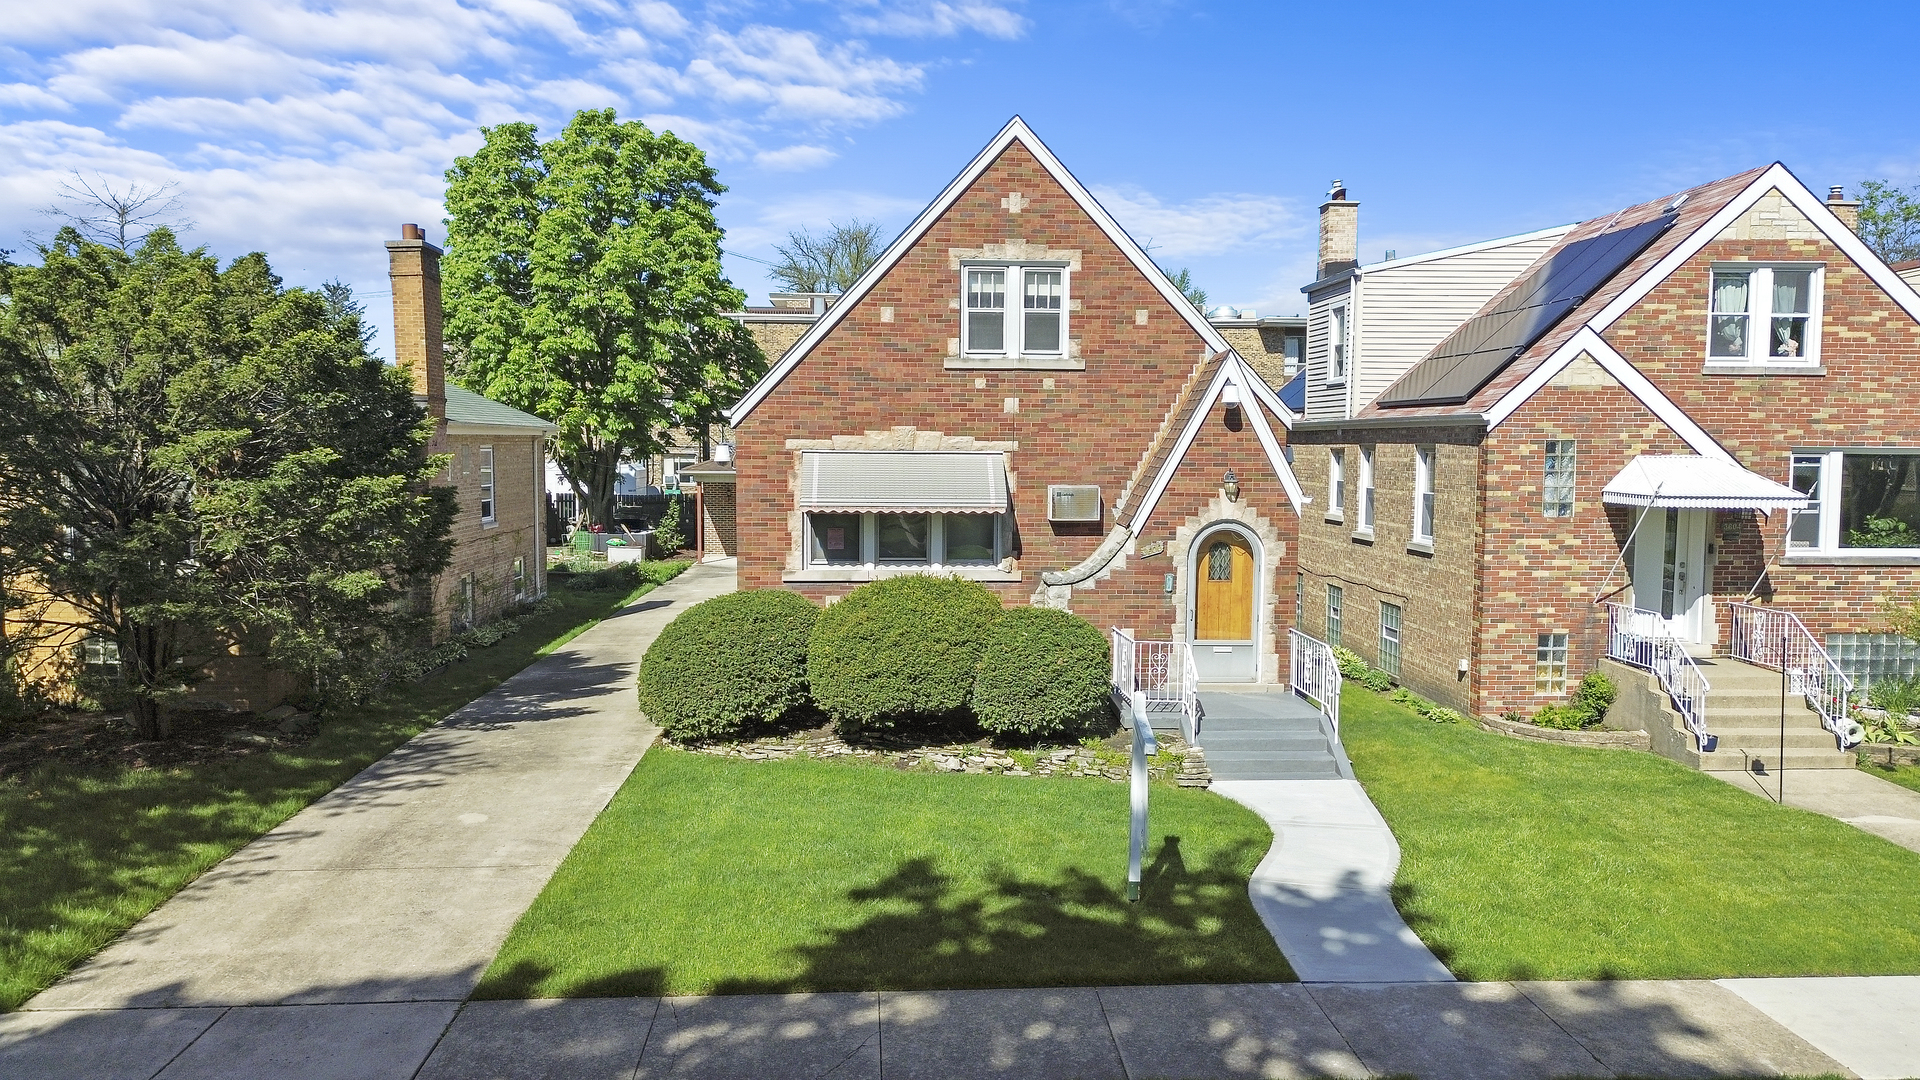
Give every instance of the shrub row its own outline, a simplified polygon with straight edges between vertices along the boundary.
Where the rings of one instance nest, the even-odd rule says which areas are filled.
[[[754,724],[778,722],[817,708],[845,734],[973,724],[993,733],[1027,737],[1056,735],[1084,728],[1107,716],[1108,645],[1105,636],[1083,619],[1052,609],[1026,608],[1005,611],[990,590],[963,579],[910,575],[864,585],[824,610],[787,590],[752,590],[714,598],[686,610],[664,629],[643,658],[639,681],[640,707],[673,738],[693,740],[735,737]]]

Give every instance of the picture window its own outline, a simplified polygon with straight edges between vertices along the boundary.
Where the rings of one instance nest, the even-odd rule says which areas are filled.
[[[1794,512],[1788,531],[1789,550],[1857,553],[1875,551],[1906,556],[1920,555],[1920,448],[1895,451],[1833,451],[1797,453],[1791,459],[1790,486],[1811,498],[1806,510]]]
[[[811,566],[912,565],[995,565],[1005,558],[1008,545],[1003,535],[1004,514],[858,513],[812,513],[806,514],[807,562]]]

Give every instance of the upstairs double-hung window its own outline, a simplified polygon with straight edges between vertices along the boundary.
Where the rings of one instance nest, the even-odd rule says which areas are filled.
[[[1711,288],[1708,363],[1809,365],[1818,363],[1818,328],[1822,274],[1818,266],[1722,264],[1713,267]]]
[[[1066,338],[1067,272],[1064,267],[974,266],[964,269],[964,352],[970,355],[1005,356],[1057,356],[1063,354]]]

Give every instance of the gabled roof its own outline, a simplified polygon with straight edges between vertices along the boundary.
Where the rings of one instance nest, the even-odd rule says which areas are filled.
[[[1600,284],[1461,404],[1384,407],[1379,400],[1392,397],[1392,387],[1357,415],[1354,421],[1468,414],[1484,417],[1489,427],[1496,426],[1582,350],[1571,348],[1579,335],[1605,368],[1621,367],[1635,379],[1620,381],[1657,412],[1678,409],[1620,356],[1602,356],[1600,335],[1643,297],[1727,228],[1769,191],[1777,189],[1909,314],[1920,321],[1920,293],[1877,257],[1822,201],[1778,162],[1578,224],[1526,272],[1484,304],[1480,314],[1491,312],[1566,248],[1600,235],[1672,215],[1675,222],[1616,273]],[[1403,374],[1402,381],[1412,379],[1426,361]]]
[[[1214,352],[1229,348],[1217,330],[1192,306],[1144,251],[1040,140],[1019,116],[1015,116],[947,187],[882,254],[879,260],[858,280],[727,414],[729,422],[737,427],[861,301],[1016,140],[1020,143],[1173,307]]]

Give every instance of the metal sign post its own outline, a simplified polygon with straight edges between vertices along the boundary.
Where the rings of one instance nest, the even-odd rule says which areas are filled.
[[[1131,695],[1132,723],[1133,734],[1131,772],[1131,822],[1127,890],[1127,899],[1131,902],[1139,901],[1143,858],[1148,839],[1149,775],[1148,758],[1158,750],[1146,709],[1144,693],[1135,689]]]

